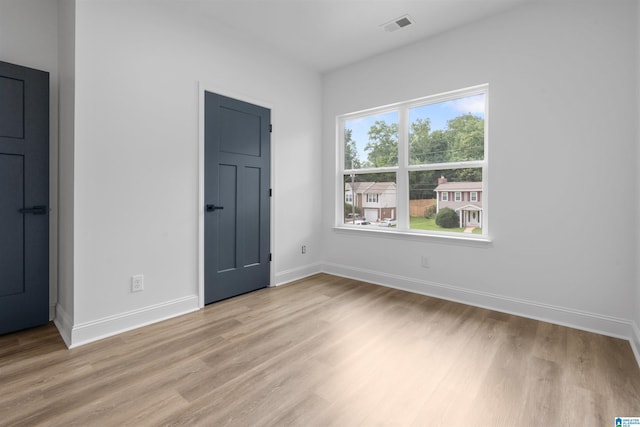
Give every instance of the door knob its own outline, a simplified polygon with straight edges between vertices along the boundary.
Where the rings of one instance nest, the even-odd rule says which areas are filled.
[[[46,215],[47,211],[47,207],[42,205],[37,205],[39,206],[34,206],[30,208],[25,208],[19,209],[19,212],[23,214]]]

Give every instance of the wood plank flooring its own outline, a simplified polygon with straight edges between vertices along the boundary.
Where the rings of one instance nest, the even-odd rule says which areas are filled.
[[[321,274],[284,287],[266,289],[208,306],[203,310],[70,350],[66,348],[52,325],[0,337],[0,426],[118,426],[122,425],[271,426],[613,426],[614,416],[640,416],[640,371],[627,341],[350,280]]]

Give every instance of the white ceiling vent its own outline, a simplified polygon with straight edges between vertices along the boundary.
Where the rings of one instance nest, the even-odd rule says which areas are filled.
[[[399,17],[381,25],[386,32],[392,32],[397,30],[408,26],[414,23],[413,19],[408,15],[403,16]]]

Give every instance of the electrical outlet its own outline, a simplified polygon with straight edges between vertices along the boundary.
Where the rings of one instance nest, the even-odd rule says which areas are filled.
[[[421,266],[424,268],[430,268],[430,259],[428,256],[424,256],[424,254],[421,258]]]
[[[301,253],[304,254],[306,254],[307,250],[307,249],[306,245],[302,245],[301,249]]]
[[[131,292],[139,292],[144,290],[144,275],[133,275],[131,279]]]

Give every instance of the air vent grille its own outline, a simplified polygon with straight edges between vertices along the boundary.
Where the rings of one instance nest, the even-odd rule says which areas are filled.
[[[392,32],[411,25],[415,22],[413,20],[408,14],[403,16],[399,17],[381,25],[384,30],[388,32]]]

